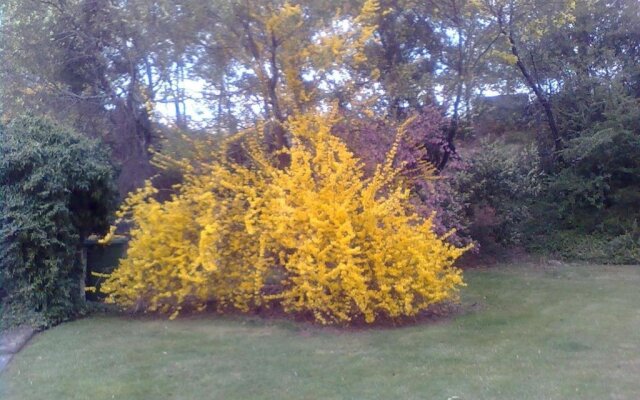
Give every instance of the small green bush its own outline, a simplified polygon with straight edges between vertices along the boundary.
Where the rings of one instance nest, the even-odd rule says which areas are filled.
[[[585,261],[606,264],[640,264],[640,231],[626,233],[616,236],[610,236],[599,234],[585,234],[579,231],[555,231],[548,235],[540,237],[531,242],[530,250],[553,255],[562,259],[573,261]]]
[[[534,201],[544,186],[544,175],[539,166],[540,164],[535,148],[529,147],[508,146],[500,141],[483,143],[464,170],[455,177],[454,188],[464,198],[463,203],[467,204],[467,213],[471,223],[471,235],[482,244],[495,243],[502,245],[518,245],[523,242],[527,225],[531,219]]]
[[[109,217],[116,206],[117,192],[108,153],[95,142],[42,118],[20,117],[0,130],[0,287],[1,321],[44,326],[50,325],[71,317],[81,310],[84,302],[81,293],[83,269],[80,257],[82,240],[92,233],[104,232],[109,226]]]

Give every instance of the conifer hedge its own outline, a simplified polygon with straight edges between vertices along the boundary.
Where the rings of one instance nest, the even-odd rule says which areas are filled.
[[[96,142],[43,118],[28,116],[18,118],[0,129],[0,308],[3,323],[28,323],[39,326],[46,326],[70,318],[81,310],[84,302],[82,291],[83,269],[79,255],[83,240],[91,233],[101,233],[108,229],[110,216],[117,203],[117,191],[114,181],[114,171],[110,163],[108,152]]]

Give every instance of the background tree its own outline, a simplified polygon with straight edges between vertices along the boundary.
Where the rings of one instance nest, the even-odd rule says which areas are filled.
[[[180,13],[180,4],[166,1],[135,1],[122,4],[108,0],[41,1],[37,0],[17,1],[7,0],[4,5],[2,31],[3,38],[1,71],[3,112],[8,119],[27,110],[42,113],[69,124],[92,137],[101,137],[109,143],[115,158],[121,164],[120,187],[124,193],[139,185],[151,172],[148,149],[157,142],[151,116],[153,101],[158,99],[173,77],[176,63],[184,47],[175,19]]]
[[[483,5],[486,15],[494,21],[503,37],[502,44],[504,49],[501,54],[505,61],[515,66],[521,74],[524,85],[532,92],[543,110],[549,129],[553,150],[557,157],[562,149],[562,140],[560,131],[557,124],[557,118],[551,100],[550,93],[558,83],[539,72],[539,60],[534,52],[542,46],[544,36],[561,26],[571,24],[575,18],[573,14],[576,2],[570,1],[553,2],[542,0],[486,0]]]

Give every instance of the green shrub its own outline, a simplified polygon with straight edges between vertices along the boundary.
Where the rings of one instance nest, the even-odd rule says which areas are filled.
[[[640,104],[637,99],[624,95],[613,85],[612,89],[596,91],[586,104],[580,104],[581,107],[589,107],[587,112],[571,114],[565,127],[566,131],[565,147],[562,153],[564,164],[549,180],[548,196],[549,204],[555,206],[559,218],[557,222],[562,230],[578,230],[584,233],[611,236],[620,236],[630,229],[634,221],[640,218],[640,124]]]
[[[472,222],[471,230],[472,236],[482,244],[497,243],[503,245],[514,245],[522,243],[527,223],[531,220],[534,201],[544,186],[544,176],[539,167],[539,159],[533,147],[520,148],[497,141],[483,143],[466,168],[456,176],[454,187],[463,198],[467,208],[468,216]]]
[[[535,207],[535,223],[530,226],[531,239],[529,244],[531,249],[545,253],[553,253],[563,258],[605,263],[626,264],[640,262],[640,234],[637,223],[640,218],[640,108],[638,100],[624,94],[614,86],[606,90],[597,90],[583,102],[575,102],[573,98],[568,98],[564,107],[576,107],[575,112],[567,113],[563,119],[565,137],[562,161],[548,177],[546,186]]]
[[[22,116],[4,128],[0,128],[0,299],[3,322],[26,322],[36,325],[49,325],[71,317],[81,309],[84,302],[81,291],[83,267],[79,256],[82,242],[90,233],[103,233],[109,226],[109,217],[116,205],[117,193],[108,154],[96,143],[74,132],[40,118]]]
[[[536,240],[531,242],[530,250],[549,254],[570,261],[586,261],[607,264],[640,264],[640,231],[626,233],[616,236],[610,236],[599,234],[585,234],[579,231],[555,231]]]

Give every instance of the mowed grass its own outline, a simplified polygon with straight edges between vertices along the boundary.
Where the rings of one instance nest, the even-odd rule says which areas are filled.
[[[468,285],[463,291],[464,313],[438,321],[394,329],[343,330],[248,317],[223,317],[211,316],[170,321],[148,318],[134,319],[111,316],[97,316],[65,324],[37,336],[0,377],[0,398],[8,400],[66,399],[429,399],[640,399],[640,267],[569,266],[553,267],[514,265],[465,272]]]

